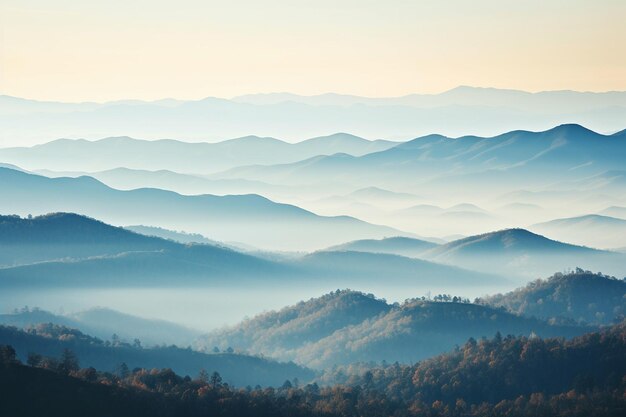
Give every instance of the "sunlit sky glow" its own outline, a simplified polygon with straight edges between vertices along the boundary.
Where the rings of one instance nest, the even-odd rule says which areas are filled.
[[[167,97],[190,99],[208,96],[229,97],[250,93],[287,91],[306,95],[332,92],[370,96],[394,96],[418,92],[433,93],[464,85],[520,89],[530,91],[568,89],[587,91],[626,90],[626,0],[459,0],[455,1],[399,0],[232,0],[224,1],[202,0],[1,0],[0,5],[0,93],[31,98],[70,101],[91,100],[100,101],[125,98],[156,99]]]

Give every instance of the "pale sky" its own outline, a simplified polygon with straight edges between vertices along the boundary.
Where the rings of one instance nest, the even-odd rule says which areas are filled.
[[[153,99],[168,97],[191,99],[209,96],[228,97],[249,93],[285,91],[307,95],[331,92],[369,96],[394,96],[412,93],[436,93],[461,85],[520,89],[530,91],[567,89],[590,91],[626,90],[626,0],[270,0],[0,0],[0,94],[47,100],[77,101],[86,100],[101,101],[126,98]]]

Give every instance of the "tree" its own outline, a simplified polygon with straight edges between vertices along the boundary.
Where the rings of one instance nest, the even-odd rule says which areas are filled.
[[[128,367],[126,363],[124,362],[123,362],[117,367],[116,372],[116,373],[120,378],[124,379],[129,376],[130,372]]]
[[[211,376],[210,379],[210,383],[213,388],[215,388],[219,386],[221,386],[222,380],[222,378],[220,374],[216,371],[214,371]]]
[[[207,384],[209,381],[209,376],[208,372],[204,369],[201,369],[198,375],[198,381],[202,382],[203,384]]]
[[[30,352],[27,357],[27,363],[28,365],[33,367],[37,367],[41,364],[42,360],[42,355],[36,353]]]
[[[78,360],[74,352],[67,348],[63,350],[59,364],[59,371],[65,374],[69,374],[72,372],[78,371],[80,369]]]
[[[0,345],[0,363],[10,364],[12,363],[16,363],[17,361],[16,352],[14,348],[10,345]]]
[[[214,348],[212,350],[213,353],[220,353],[220,349],[216,346],[214,346]]]

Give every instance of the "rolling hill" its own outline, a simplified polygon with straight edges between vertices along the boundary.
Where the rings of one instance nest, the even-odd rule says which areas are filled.
[[[409,300],[399,305],[391,305],[370,295],[347,290],[338,291],[274,312],[265,313],[232,327],[210,333],[200,338],[195,346],[206,349],[229,345],[250,352],[263,352],[267,355],[285,360],[292,360],[318,368],[363,361],[413,362],[446,351],[472,337],[490,336],[499,331],[505,334],[524,334],[529,335],[533,332],[542,336],[572,336],[584,333],[585,327],[567,326],[552,326],[539,320],[521,317],[490,307],[462,302],[437,302],[425,300]]]
[[[81,365],[85,367],[93,367],[111,372],[115,372],[123,362],[131,369],[138,367],[150,369],[168,367],[178,373],[196,376],[202,369],[219,372],[226,382],[239,386],[252,385],[280,385],[287,379],[297,377],[305,381],[311,379],[314,375],[310,370],[293,364],[281,363],[253,356],[231,353],[208,354],[174,346],[153,348],[144,348],[116,341],[104,341],[84,334],[77,330],[50,324],[41,324],[27,332],[12,327],[0,326],[0,340],[12,346],[21,360],[26,361],[29,352],[35,352],[41,355],[57,358],[61,356],[64,349],[69,349],[75,353]]]
[[[624,272],[625,265],[623,256],[610,252],[572,245],[552,240],[523,229],[507,229],[499,231],[472,236],[444,244],[425,252],[422,257],[436,262],[452,264],[470,269],[493,272],[498,271],[502,274],[506,272],[515,276],[530,278],[548,275],[554,271],[572,269],[578,266],[594,270],[601,270],[617,275]]]
[[[411,257],[416,257],[424,252],[437,246],[439,244],[419,239],[404,237],[388,237],[390,238],[358,240],[330,247],[325,251],[348,251],[367,252],[388,254]]]
[[[516,314],[548,320],[598,325],[609,325],[623,321],[626,314],[626,281],[581,270],[567,274],[556,274],[545,280],[536,280],[523,287],[509,293],[483,297],[479,302],[495,307],[503,307]]]
[[[483,273],[415,258],[383,253],[348,251],[317,251],[286,263],[293,266],[318,279],[326,278],[347,285],[359,285],[380,283],[382,279],[387,284],[407,287],[416,286],[426,286],[430,285],[456,287],[463,286],[506,286],[509,282],[503,275]]]
[[[557,239],[583,245],[587,245],[605,249],[626,246],[626,220],[609,216],[593,214],[569,218],[557,219],[542,223],[538,223],[528,228],[551,237]]]
[[[54,314],[37,308],[27,309],[7,314],[0,314],[0,324],[7,326],[13,326],[21,328],[28,328],[47,323],[77,329],[84,333],[103,339],[109,339],[114,333],[122,340],[131,342],[135,339],[139,339],[143,346],[149,346],[166,344],[170,345],[175,344],[181,346],[189,345],[199,335],[198,331],[167,321],[146,319],[105,308],[96,308],[98,307],[66,315]]]
[[[188,244],[192,243],[201,244],[205,244],[221,246],[226,246],[221,243],[207,238],[199,234],[188,233],[181,231],[174,231],[157,227],[138,225],[134,225],[132,226],[125,226],[124,229],[147,236],[151,236],[175,241],[179,243]]]

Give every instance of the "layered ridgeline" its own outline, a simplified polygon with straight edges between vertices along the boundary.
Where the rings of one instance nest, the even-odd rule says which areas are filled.
[[[389,227],[377,226],[346,216],[330,217],[320,216],[292,205],[276,203],[258,195],[230,195],[224,196],[206,195],[188,196],[157,189],[141,189],[122,191],[111,188],[90,177],[68,178],[49,178],[0,167],[0,192],[3,196],[0,206],[0,211],[5,213],[30,214],[41,214],[55,211],[78,212],[116,224],[143,224],[200,233],[218,241],[240,241],[259,247],[283,250],[309,250],[328,246],[344,239],[381,237],[400,233]]]
[[[570,340],[496,336],[492,339],[470,340],[454,351],[413,365],[396,364],[367,369],[358,366],[338,367],[328,371],[320,381],[343,384],[324,387],[315,383],[303,384],[287,381],[277,390],[248,389],[242,390],[225,385],[218,375],[184,378],[167,369],[157,370],[136,369],[115,375],[86,368],[80,369],[66,356],[59,366],[51,366],[49,359],[29,366],[19,364],[11,347],[0,346],[0,387],[7,400],[0,402],[0,413],[8,415],[33,416],[48,414],[68,416],[131,416],[147,414],[158,416],[201,416],[216,414],[226,417],[246,415],[281,416],[328,416],[345,417],[390,415],[399,416],[427,415],[432,416],[503,416],[572,415],[617,416],[626,406],[623,395],[624,388],[626,332],[624,324]],[[33,391],[38,393],[38,401],[30,401]]]
[[[58,213],[32,218],[21,218],[17,216],[0,216],[0,239],[2,246],[0,277],[0,286],[60,287],[76,285],[80,286],[99,285],[174,285],[206,282],[207,278],[228,280],[233,277],[264,277],[287,272],[287,267],[216,245],[185,245],[169,240],[139,234],[86,217],[70,213]]]
[[[68,314],[56,314],[37,308],[24,307],[10,313],[0,314],[0,324],[22,328],[29,328],[43,323],[47,323],[72,328],[101,339],[109,339],[114,333],[122,340],[131,341],[138,338],[144,346],[151,346],[163,344],[185,346],[189,345],[200,335],[199,331],[168,321],[142,318],[107,308],[99,307]]]
[[[573,273],[565,275],[559,273],[545,280],[536,280],[523,287],[509,293],[483,297],[478,302],[495,307],[502,307],[517,314],[549,320],[553,322],[605,325],[623,321],[626,313],[626,279],[618,279],[578,269]]]
[[[327,251],[354,251],[378,254],[391,254],[423,259],[440,264],[448,264],[472,270],[528,279],[548,275],[557,270],[566,270],[581,266],[593,270],[599,270],[619,276],[626,274],[626,258],[620,253],[599,250],[552,240],[524,229],[506,229],[455,240],[444,244],[440,244],[413,238],[401,237],[352,241],[331,247]]]
[[[626,206],[623,161],[626,157],[626,135],[623,131],[610,135],[598,134],[579,125],[568,124],[540,132],[514,131],[491,137],[462,136],[458,138],[430,135],[380,149],[373,149],[363,141],[344,135],[316,140],[305,158],[286,163],[274,159],[283,153],[273,148],[277,142],[290,149],[301,146],[255,137],[213,144],[189,144],[173,141],[135,141],[122,138],[99,141],[58,141],[37,147],[0,150],[0,160],[19,164],[51,177],[76,177],[77,182],[86,180],[80,176],[89,175],[116,189],[130,190],[147,187],[170,190],[184,194],[261,194],[277,201],[285,201],[326,216],[346,215],[423,236],[471,235],[491,230],[534,225],[558,218],[567,218],[599,213],[605,216],[621,218],[604,211]],[[583,218],[573,226],[561,224],[537,232],[552,238],[605,249],[626,246],[616,220]],[[164,224],[160,218],[148,223],[133,218],[132,222],[204,234],[221,241],[240,240],[246,236],[233,225],[216,236],[206,228],[194,231],[193,224],[202,225],[207,219],[197,217],[194,222],[181,223],[186,214]],[[348,232],[339,240],[316,243],[305,250],[317,249],[346,240],[394,236],[391,231],[376,228],[376,233],[355,233],[366,227],[352,225],[353,219],[333,220]],[[344,149],[338,144],[365,143],[361,151]],[[249,148],[249,154],[244,151],[216,151],[215,146],[228,150],[231,146]],[[255,235],[258,240],[272,235],[271,230],[261,229]],[[79,207],[50,207],[46,210],[81,211]],[[215,173],[221,161],[235,168]],[[95,212],[89,214],[114,223],[115,219]],[[289,245],[270,247],[282,250],[293,247],[293,241]],[[260,200],[245,206],[255,205],[260,216]],[[249,156],[260,159],[247,166]],[[106,166],[98,165],[100,160],[109,161]],[[587,241],[580,240],[582,234],[590,236]],[[93,161],[89,155],[98,155],[98,161]],[[305,226],[297,225],[308,234]]]
[[[456,139],[435,134],[418,138],[386,150],[357,157],[343,154],[316,157],[290,164],[238,167],[209,177],[214,180],[254,180],[289,187],[301,187],[325,184],[328,188],[329,197],[297,203],[315,211],[326,213],[345,213],[379,224],[384,224],[426,236],[467,235],[498,229],[524,226],[547,221],[559,217],[577,216],[599,212],[610,206],[624,206],[625,187],[616,173],[623,171],[622,162],[626,157],[626,137],[624,132],[602,135],[578,125],[562,125],[543,132],[515,131],[492,137],[464,136]],[[338,183],[356,190],[373,186],[404,195],[415,195],[413,202],[393,206],[381,203],[376,197],[356,198],[348,192],[337,193]],[[599,228],[587,245],[605,248],[624,246],[613,233],[603,234]]]
[[[87,217],[71,213],[57,213],[30,218],[11,216],[0,216],[0,241],[4,247],[0,259],[0,287],[43,287],[136,286],[140,287],[163,286],[199,286],[215,284],[238,285],[244,282],[266,285],[270,282],[301,284],[331,282],[335,285],[354,285],[379,282],[383,277],[386,284],[439,286],[502,285],[509,281],[497,276],[421,260],[392,255],[356,252],[318,252],[286,258],[267,256],[262,258],[214,244],[183,244],[172,240],[142,235],[120,227],[115,227]]]
[[[513,187],[545,182],[548,174],[550,181],[583,178],[613,170],[623,169],[622,162],[626,154],[626,136],[623,131],[612,135],[602,135],[578,125],[562,125],[543,132],[513,131],[492,137],[465,136],[457,138],[435,135],[420,137],[386,150],[357,157],[344,154],[325,156],[284,165],[239,167],[211,177],[216,178],[247,178],[272,182],[289,183],[308,182],[314,178],[318,180],[340,178],[369,186],[380,184],[382,179],[389,184],[404,185],[421,184],[421,189],[445,185],[466,192],[482,191],[486,183],[498,190],[509,190]],[[466,186],[472,186],[472,190],[462,190]]]
[[[530,129],[544,129],[550,126],[575,121],[602,131],[615,131],[623,128],[623,122],[626,118],[626,94],[622,92],[593,93],[569,91],[550,91],[535,93],[520,91],[462,86],[439,94],[414,94],[401,97],[375,98],[328,94],[317,96],[301,96],[290,94],[249,95],[230,100],[211,97],[188,101],[168,99],[153,101],[126,100],[103,103],[65,103],[36,101],[0,95],[0,134],[16,143],[39,143],[50,138],[65,137],[70,132],[77,137],[94,138],[125,135],[155,139],[166,137],[186,138],[200,140],[245,136],[251,133],[264,136],[282,137],[300,140],[333,132],[349,132],[366,137],[391,138],[407,138],[434,132],[450,135],[471,134],[490,135],[524,126]]]
[[[294,162],[320,155],[328,155],[341,153],[358,156],[391,148],[399,143],[381,140],[371,141],[345,133],[339,133],[328,136],[314,138],[295,143],[291,143],[268,137],[247,136],[215,143],[192,143],[174,140],[140,140],[128,137],[113,137],[93,141],[62,139],[31,147],[8,148],[0,149],[0,160],[30,169],[44,168],[65,171],[104,171],[122,167],[138,170],[168,170],[189,173],[207,174],[243,165],[260,164],[281,164]]]
[[[312,371],[291,363],[287,364],[252,356],[235,353],[200,353],[187,348],[179,348],[174,345],[148,348],[142,347],[139,341],[127,343],[115,336],[110,340],[104,340],[86,335],[78,330],[48,323],[38,325],[23,331],[14,327],[0,326],[0,339],[2,343],[11,345],[15,350],[19,359],[26,362],[30,353],[59,359],[66,349],[72,352],[83,367],[91,367],[110,372],[126,372],[137,367],[150,369],[167,367],[183,375],[197,375],[202,370],[209,372],[218,371],[225,382],[239,386],[252,385],[280,385],[287,379],[299,378],[304,381],[312,379],[315,375]]]
[[[472,337],[488,337],[496,333],[570,337],[584,332],[587,328],[575,326],[553,325],[536,319],[519,316],[483,305],[473,304],[459,297],[445,296],[436,297],[436,301],[421,299],[408,300],[401,304],[390,304],[369,294],[346,290],[338,291],[274,312],[265,313],[232,327],[210,333],[200,338],[196,344],[197,348],[209,351],[215,347],[221,348],[230,346],[243,351],[260,353],[283,360],[291,360],[314,367],[322,368],[334,365],[356,362],[381,361],[411,363],[448,350]]]

